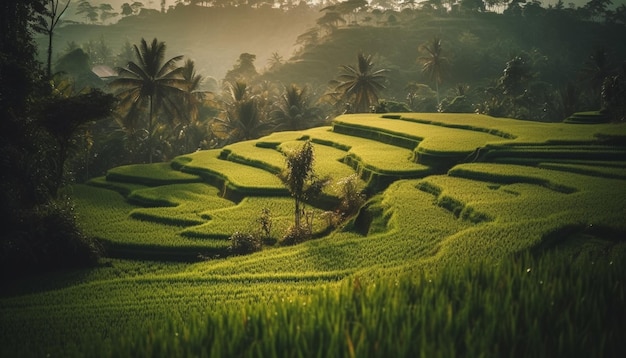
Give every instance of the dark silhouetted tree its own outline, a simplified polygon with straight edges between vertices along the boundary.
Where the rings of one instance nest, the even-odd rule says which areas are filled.
[[[528,58],[524,55],[519,55],[507,62],[502,75],[499,80],[499,84],[502,88],[504,94],[510,96],[517,96],[522,94],[526,89],[529,83],[534,77]]]
[[[241,81],[236,81],[229,84],[227,89],[228,97],[225,101],[226,109],[217,116],[213,121],[211,125],[212,132],[220,139],[228,143],[259,138],[261,136],[268,133],[271,128],[271,124],[263,119],[258,106],[257,99],[248,93],[248,87],[246,83]]]
[[[86,88],[95,88],[102,87],[104,83],[95,73],[93,73],[89,56],[80,48],[77,48],[65,54],[58,59],[55,65],[56,76],[70,78],[75,88],[79,90]]]
[[[182,118],[180,104],[181,92],[185,90],[187,85],[182,75],[182,68],[177,65],[183,56],[177,56],[165,61],[165,54],[166,46],[164,42],[160,42],[155,38],[150,45],[142,38],[139,48],[136,44],[134,48],[137,62],[130,61],[126,68],[118,68],[119,74],[110,84],[116,95],[120,100],[119,109],[122,115],[124,128],[136,128],[139,121],[147,110],[146,138],[149,162],[153,161],[153,137],[159,113],[166,112],[171,113],[166,117],[170,120]]]
[[[181,149],[186,153],[198,149],[202,141],[207,137],[208,129],[200,120],[199,115],[206,93],[200,87],[203,81],[203,77],[196,72],[194,61],[187,59],[182,69],[181,74],[186,83],[184,90],[181,94],[182,98],[179,100],[183,103],[182,113],[185,117],[180,121],[179,130],[176,130],[178,141],[182,141]]]
[[[254,80],[258,75],[254,63],[256,59],[256,55],[248,53],[241,53],[238,60],[231,70],[228,71],[225,76],[225,82],[230,82],[241,81],[248,82]]]
[[[420,50],[427,54],[418,58],[418,61],[422,63],[422,72],[428,76],[430,80],[434,82],[436,86],[437,98],[437,102],[440,102],[439,91],[439,85],[442,83],[444,75],[447,69],[447,65],[449,64],[449,60],[443,56],[443,51],[441,39],[435,36],[430,43],[420,46]]]
[[[76,12],[77,15],[82,15],[86,18],[91,22],[96,23],[99,17],[98,11],[98,7],[91,5],[88,1],[84,0],[83,0],[78,3],[78,4]]]
[[[334,87],[334,91],[337,93],[352,106],[354,112],[358,113],[369,112],[372,106],[377,105],[380,91],[386,88],[384,84],[386,80],[385,73],[389,71],[385,69],[375,69],[371,56],[360,53],[357,55],[358,63],[356,67],[349,65],[344,65],[341,67],[343,71],[337,78],[337,80],[331,83]]]
[[[306,87],[302,88],[292,84],[285,89],[275,110],[271,112],[271,116],[274,121],[276,126],[275,130],[301,130],[315,126],[321,123],[322,114],[320,108],[311,106]]]
[[[55,198],[59,187],[63,184],[64,168],[71,148],[72,140],[80,128],[91,122],[107,118],[111,115],[115,100],[113,96],[109,94],[105,94],[98,90],[93,90],[86,93],[76,95],[68,97],[51,97],[43,106],[40,122],[41,126],[51,135],[55,142],[56,152],[56,165],[53,167],[57,170],[53,175],[52,187],[50,189],[51,193]]]
[[[46,34],[48,37],[47,62],[47,71],[46,73],[48,78],[52,78],[52,67],[53,37],[55,29],[60,22],[62,16],[70,5],[71,0],[67,0],[64,5],[61,5],[61,0],[45,0],[46,6],[45,11],[36,18],[35,30],[42,33]]]
[[[274,71],[278,69],[279,67],[283,65],[283,57],[277,52],[273,52],[271,56],[268,60],[269,71]]]
[[[124,16],[129,16],[133,14],[133,10],[129,3],[123,3],[121,6],[121,15]]]

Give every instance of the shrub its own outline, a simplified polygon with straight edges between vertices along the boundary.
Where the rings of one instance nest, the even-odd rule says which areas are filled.
[[[339,210],[343,218],[346,218],[355,215],[365,202],[365,196],[362,189],[359,184],[359,177],[356,173],[354,174],[342,179],[337,183],[340,187],[340,203]]]
[[[257,221],[259,225],[259,229],[262,236],[262,241],[266,244],[273,244],[276,240],[271,238],[271,232],[273,224],[272,215],[270,209],[266,207],[264,207],[261,212],[261,214]]]
[[[248,254],[262,250],[262,244],[260,238],[254,235],[247,233],[239,232],[235,232],[229,239],[231,242],[230,250],[232,254],[237,255],[243,255]]]
[[[86,236],[77,225],[73,203],[68,199],[52,201],[29,210],[15,213],[10,224],[4,227],[6,235],[0,243],[0,260],[2,268],[2,275],[8,277],[14,277],[30,273],[69,268],[86,267],[96,264],[102,252],[102,248],[97,241]]]
[[[306,241],[310,239],[312,235],[310,229],[305,226],[298,226],[292,225],[287,231],[283,237],[280,241],[280,245],[285,246],[289,246],[298,244]]]

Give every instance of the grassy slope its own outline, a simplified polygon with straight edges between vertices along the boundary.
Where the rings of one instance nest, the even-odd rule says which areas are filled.
[[[406,298],[388,298],[374,287],[395,277],[406,286],[399,295],[424,286],[411,280],[417,276],[444,280],[451,267],[466,267],[476,261],[501,262],[503,258],[525,251],[538,252],[557,246],[576,256],[588,251],[599,253],[599,261],[623,259],[626,247],[619,238],[625,232],[626,194],[624,188],[624,147],[612,146],[621,153],[622,161],[584,161],[602,170],[580,172],[571,164],[545,168],[507,164],[467,163],[454,166],[446,175],[416,175],[412,179],[396,181],[373,198],[359,217],[328,237],[288,248],[268,248],[257,254],[183,265],[106,260],[108,265],[95,270],[51,276],[59,286],[51,286],[50,278],[37,278],[11,287],[12,293],[2,298],[2,342],[17,341],[2,348],[6,353],[45,354],[49,350],[59,353],[127,354],[137,348],[140,355],[166,355],[188,353],[201,354],[202,348],[229,354],[265,352],[290,346],[287,342],[294,338],[296,352],[314,352],[309,344],[330,344],[347,356],[354,349],[363,353],[383,331],[361,332],[350,324],[337,332],[332,320],[348,319],[340,308],[344,299],[356,299],[345,288],[356,279],[366,283],[374,306],[379,302],[390,308],[388,319],[408,309]],[[177,159],[170,168],[155,164],[155,175],[170,178],[173,184],[145,187],[146,173],[140,165],[133,181],[133,168],[122,168],[132,183],[97,180],[94,185],[73,187],[80,217],[88,232],[104,239],[126,255],[167,257],[200,253],[225,248],[230,232],[255,227],[255,218],[263,207],[270,207],[277,221],[276,236],[289,220],[291,199],[264,196],[250,197],[237,204],[217,196],[231,180],[244,192],[265,191],[261,173],[270,173],[278,164],[277,149],[294,145],[294,133],[284,133],[229,147],[227,153],[237,157],[236,163],[222,160],[218,151],[200,152]],[[480,142],[496,151],[503,148],[576,143],[580,150],[595,151],[607,134],[617,139],[626,137],[625,125],[577,125],[532,123],[470,115],[407,114],[401,121],[368,116],[339,116],[337,123],[368,128],[373,132],[394,130],[399,136],[422,139],[414,150],[470,155],[476,148],[463,144]],[[384,150],[388,144],[318,128],[301,133],[315,142],[319,170],[342,177],[347,166],[335,160],[351,153],[363,163],[360,169],[410,171],[415,156],[410,149]],[[291,320],[290,314],[320,320],[322,336],[297,341],[292,330],[280,342],[266,332],[249,333],[235,323],[240,317],[262,321],[275,309],[277,320]],[[379,343],[389,353],[431,352],[446,345],[453,336],[442,335],[434,343],[421,345],[421,351],[408,343],[390,344],[391,335]],[[399,316],[388,332],[411,337],[421,331]],[[217,327],[232,327],[234,345],[224,346],[227,337],[206,327],[206,317]],[[179,170],[197,173],[206,183],[180,184]],[[316,308],[306,312],[280,302],[312,303],[305,297],[312,297]],[[471,335],[463,325],[474,321],[460,315],[456,334]],[[615,303],[623,303],[624,293],[622,286],[613,286]],[[532,328],[519,322],[512,309],[510,326],[522,330]],[[257,352],[245,337],[268,340]],[[563,324],[564,341],[576,342],[579,332],[568,334]],[[444,310],[430,324],[440,324],[451,314]],[[454,140],[441,143],[431,139],[444,136],[447,129]],[[37,344],[22,347],[20,337],[27,337]],[[551,326],[543,320],[537,332],[549,332]],[[253,149],[275,153],[263,160]],[[485,299],[477,297],[467,308],[474,309]],[[611,306],[595,313],[610,318]],[[325,222],[318,212],[316,224],[321,229]],[[166,338],[177,332],[183,334],[182,340]],[[415,314],[416,322],[427,318],[424,312]],[[443,287],[431,297],[447,296]],[[490,342],[477,340],[475,350]],[[489,330],[491,339],[505,339]],[[238,310],[242,303],[251,317]],[[217,181],[208,172],[229,180]],[[144,206],[131,205],[124,196]],[[609,302],[605,296],[594,297],[601,302]],[[616,343],[609,334],[609,349]],[[46,335],[31,333],[45,328]],[[584,318],[593,313],[577,312]],[[457,341],[453,349],[464,346]],[[366,150],[379,147],[378,153]],[[512,342],[505,349],[515,349]]]

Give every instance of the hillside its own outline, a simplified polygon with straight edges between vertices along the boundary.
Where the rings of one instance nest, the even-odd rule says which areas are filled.
[[[620,124],[537,123],[479,115],[406,113],[338,116],[331,126],[296,132],[278,132],[260,139],[180,156],[171,162],[114,167],[106,176],[70,188],[80,223],[88,234],[102,240],[109,252],[99,268],[33,277],[10,284],[0,299],[0,354],[11,356],[38,356],[51,353],[66,356],[266,356],[324,354],[329,348],[339,356],[375,356],[380,352],[396,356],[440,354],[453,357],[459,350],[496,356],[557,356],[574,354],[582,336],[605,340],[603,345],[581,344],[588,356],[609,356],[623,349],[623,321],[612,319],[623,313],[626,198],[626,125]],[[333,177],[333,182],[357,172],[370,199],[355,218],[331,232],[324,214],[338,198],[338,186],[327,187],[323,200],[308,203],[316,239],[294,246],[282,247],[270,244],[256,254],[228,257],[229,237],[236,231],[256,231],[264,209],[271,213],[271,237],[279,239],[293,218],[293,200],[275,175],[284,165],[284,152],[308,140],[314,143],[316,172]],[[558,343],[545,336],[558,337]]]
[[[581,79],[581,71],[588,66],[589,57],[598,49],[608,50],[607,66],[617,66],[626,56],[624,25],[580,21],[556,12],[548,12],[539,17],[505,16],[494,13],[438,16],[423,12],[385,12],[377,11],[359,14],[357,25],[339,27],[330,33],[314,25],[323,14],[314,8],[301,7],[287,12],[269,8],[181,6],[164,14],[156,12],[124,18],[110,26],[75,24],[60,27],[55,35],[55,54],[62,53],[70,41],[80,46],[103,39],[113,54],[117,54],[128,39],[132,45],[142,38],[150,39],[156,37],[168,45],[168,56],[184,55],[194,60],[201,74],[221,80],[243,52],[256,54],[256,68],[262,73],[274,51],[284,58],[285,65],[264,75],[263,79],[325,87],[337,74],[339,66],[354,63],[358,51],[374,55],[378,67],[390,69],[388,88],[383,98],[402,100],[406,94],[405,86],[411,81],[432,85],[422,72],[417,59],[424,54],[418,48],[436,36],[441,38],[445,56],[449,62],[442,88],[453,88],[463,83],[476,87],[491,85],[501,75],[507,61],[523,52],[529,56],[529,64],[537,79],[549,83],[556,88]],[[41,55],[45,54],[46,41],[40,37]],[[305,36],[312,30],[317,31],[314,37]]]
[[[91,180],[92,187],[76,187],[88,233],[109,243],[110,255],[122,257],[141,255],[168,258],[224,255],[229,244],[227,238],[235,232],[254,230],[256,220],[264,207],[271,208],[275,221],[273,236],[278,240],[289,225],[292,207],[288,192],[276,175],[284,166],[284,152],[308,139],[313,141],[317,159],[316,170],[320,177],[331,176],[334,184],[324,189],[325,199],[311,202],[315,210],[315,231],[325,231],[324,210],[334,210],[339,201],[338,182],[354,173],[359,175],[362,186],[372,199],[373,212],[364,211],[356,219],[350,236],[364,244],[354,233],[399,236],[398,245],[405,245],[407,240],[423,240],[420,222],[392,217],[432,211],[430,222],[451,221],[446,227],[449,232],[427,245],[434,255],[445,242],[467,242],[483,236],[482,240],[496,240],[503,230],[513,230],[508,236],[519,241],[511,246],[496,244],[502,251],[494,257],[543,245],[555,234],[586,232],[588,226],[616,237],[625,230],[620,219],[625,212],[624,201],[614,191],[626,177],[624,170],[625,154],[623,146],[617,144],[623,137],[624,124],[545,124],[475,115],[432,114],[376,115],[337,116],[332,127],[322,127],[299,132],[278,132],[258,140],[232,144],[224,148],[197,152],[176,158],[171,164],[133,165],[111,169],[106,177]],[[110,189],[122,193],[128,204],[119,197],[109,203]],[[395,194],[417,201],[407,207]],[[342,271],[356,261],[343,259]],[[108,216],[109,225],[92,225]],[[486,258],[481,250],[469,256]],[[531,220],[536,230],[523,229]],[[108,210],[114,208],[119,213],[112,217]],[[365,268],[371,265],[361,261],[358,267]],[[92,195],[100,199],[90,203]],[[413,179],[405,184],[399,179]],[[433,200],[439,207],[431,208]],[[348,233],[336,233],[340,238]]]
[[[515,56],[528,54],[527,63],[536,80],[548,83],[556,88],[585,79],[581,72],[589,65],[589,58],[597,49],[605,48],[609,54],[606,65],[610,66],[619,65],[626,57],[626,32],[623,25],[605,25],[589,22],[583,22],[556,15],[547,14],[536,18],[504,16],[492,13],[443,17],[420,13],[413,15],[396,14],[398,21],[389,24],[387,14],[372,14],[370,22],[361,22],[359,26],[342,27],[319,41],[312,41],[276,73],[268,74],[267,78],[280,80],[284,82],[307,83],[324,86],[331,79],[336,77],[340,65],[355,63],[358,52],[374,55],[377,67],[390,69],[388,87],[383,96],[388,99],[404,100],[407,93],[405,87],[411,82],[425,83],[434,88],[432,81],[422,72],[418,58],[425,55],[419,48],[435,37],[441,38],[444,55],[448,61],[442,85],[443,94],[447,88],[453,90],[460,84],[466,84],[475,89],[493,86],[502,75],[507,62]]]

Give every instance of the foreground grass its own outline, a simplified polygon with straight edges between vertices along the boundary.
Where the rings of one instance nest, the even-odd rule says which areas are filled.
[[[406,271],[393,276],[384,275],[368,279],[352,276],[334,285],[303,286],[304,280],[282,280],[277,276],[274,281],[249,285],[236,280],[228,284],[193,276],[178,267],[149,269],[142,276],[131,270],[127,279],[111,279],[113,267],[103,268],[84,284],[43,293],[1,298],[0,356],[181,357],[265,356],[410,357],[420,356],[435,357],[530,357],[597,357],[616,356],[626,348],[622,335],[626,327],[623,317],[626,300],[624,254],[588,250],[554,252],[539,258],[528,255],[504,258],[499,264],[477,263],[447,268],[431,275]],[[134,267],[124,262],[114,262],[114,266]],[[248,291],[257,293],[243,299]]]

